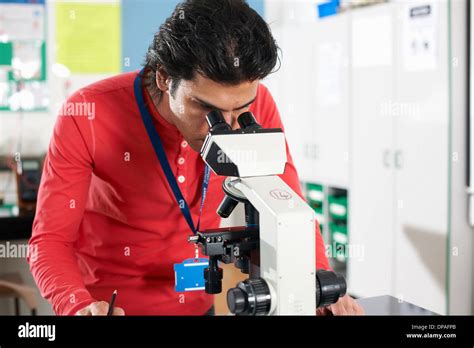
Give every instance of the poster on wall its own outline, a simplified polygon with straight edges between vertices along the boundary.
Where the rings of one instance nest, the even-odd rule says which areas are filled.
[[[47,94],[46,73],[46,50],[45,7],[44,1],[37,0],[11,1],[0,0],[0,111],[42,111],[47,109],[49,105],[49,98]]]
[[[427,3],[423,2],[415,3],[412,2],[404,7],[403,20],[403,63],[406,71],[422,71],[435,70],[437,67],[438,34],[439,20],[437,8],[437,4],[433,3]]]
[[[121,72],[121,52],[120,7],[119,3],[91,3],[69,2],[56,2],[55,7],[55,34],[56,62],[67,67],[72,74],[112,74]]]

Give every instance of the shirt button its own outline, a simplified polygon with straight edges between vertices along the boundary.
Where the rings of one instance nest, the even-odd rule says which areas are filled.
[[[179,183],[183,183],[185,181],[185,177],[183,175],[179,175],[181,176],[178,176],[178,181]]]
[[[180,165],[184,164],[185,160],[183,157],[179,157],[178,161],[178,165],[179,163]]]
[[[181,146],[184,148],[186,148],[188,145],[187,141],[183,140],[185,141],[182,141]]]

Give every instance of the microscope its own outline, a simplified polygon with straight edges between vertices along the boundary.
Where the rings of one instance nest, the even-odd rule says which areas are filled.
[[[219,111],[211,111],[206,117],[209,130],[200,152],[202,158],[215,174],[226,177],[223,184],[225,196],[216,213],[226,219],[240,202],[245,206],[245,226],[212,229],[201,231],[187,239],[191,243],[196,243],[201,249],[203,254],[209,257],[209,265],[204,271],[205,292],[216,295],[222,291],[223,271],[218,262],[232,263],[244,273],[249,275],[248,279],[239,283],[227,292],[227,302],[230,312],[237,315],[316,315],[316,308],[334,303],[347,292],[345,279],[331,271],[315,269],[316,262],[315,249],[315,212],[278,175],[283,174],[287,160],[285,138],[282,129],[265,129],[260,126],[251,112],[245,112],[238,117],[239,129],[233,130]]]

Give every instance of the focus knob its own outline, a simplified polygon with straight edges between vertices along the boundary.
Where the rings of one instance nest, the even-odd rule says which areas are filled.
[[[323,270],[318,270],[316,273],[316,296],[317,308],[326,306],[337,302],[339,298],[345,295],[347,286],[345,279],[341,276],[331,271]]]
[[[265,280],[260,278],[255,278],[253,279],[248,279],[242,282],[238,283],[237,287],[229,290],[227,294],[227,300],[228,306],[231,312],[237,315],[265,315],[270,312],[271,300],[270,290]]]
[[[248,304],[247,300],[247,296],[242,289],[238,288],[233,288],[228,291],[227,296],[227,301],[229,308],[230,312],[236,314],[240,314],[244,312]]]

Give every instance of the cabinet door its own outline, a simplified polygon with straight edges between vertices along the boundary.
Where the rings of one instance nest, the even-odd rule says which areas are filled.
[[[393,294],[393,229],[394,225],[393,208],[394,196],[393,143],[393,119],[384,111],[384,105],[394,97],[394,80],[392,38],[393,13],[391,3],[353,11],[351,15],[351,59],[352,63],[351,100],[351,145],[349,205],[349,244],[355,254],[348,256],[348,287],[351,294],[364,297]],[[356,254],[358,248],[361,255]]]
[[[449,128],[448,81],[448,2],[431,2],[430,18],[419,18],[410,16],[410,9],[421,4],[401,1],[397,3],[397,50],[396,99],[392,102],[394,115],[396,122],[396,225],[396,256],[395,273],[396,295],[400,298],[438,313],[446,313],[446,285],[448,205],[448,132]]]
[[[350,34],[348,13],[344,13],[337,16],[321,19],[315,25],[311,36],[314,40],[313,49],[312,76],[311,93],[312,105],[310,115],[310,124],[311,132],[306,145],[305,159],[311,163],[316,180],[329,186],[347,188],[349,179],[349,61],[349,40]]]
[[[281,8],[273,3],[267,7],[272,9],[272,13],[280,13],[281,18],[275,19],[271,25],[276,40],[281,49],[282,57],[280,70],[267,78],[265,82],[273,93],[281,114],[286,130],[286,135],[295,164],[303,181],[318,182],[333,186],[348,187],[348,117],[349,105],[348,90],[349,64],[348,60],[349,40],[349,22],[347,13],[318,21],[314,3],[308,0],[300,2],[284,2],[285,15],[281,13]],[[295,37],[303,37],[305,40],[295,40]]]
[[[281,65],[281,71],[278,71],[280,84],[280,98],[278,102],[283,123],[284,123],[287,139],[294,162],[302,181],[311,181],[314,177],[314,171],[307,159],[307,139],[311,137],[311,88],[312,84],[311,79],[311,74],[301,70],[301,67],[306,67],[311,66],[312,52],[311,47],[311,36],[307,41],[295,40],[295,37],[299,37],[303,33],[308,33],[309,24],[298,24],[290,23],[283,28],[281,35],[281,39],[279,43],[282,52]]]

